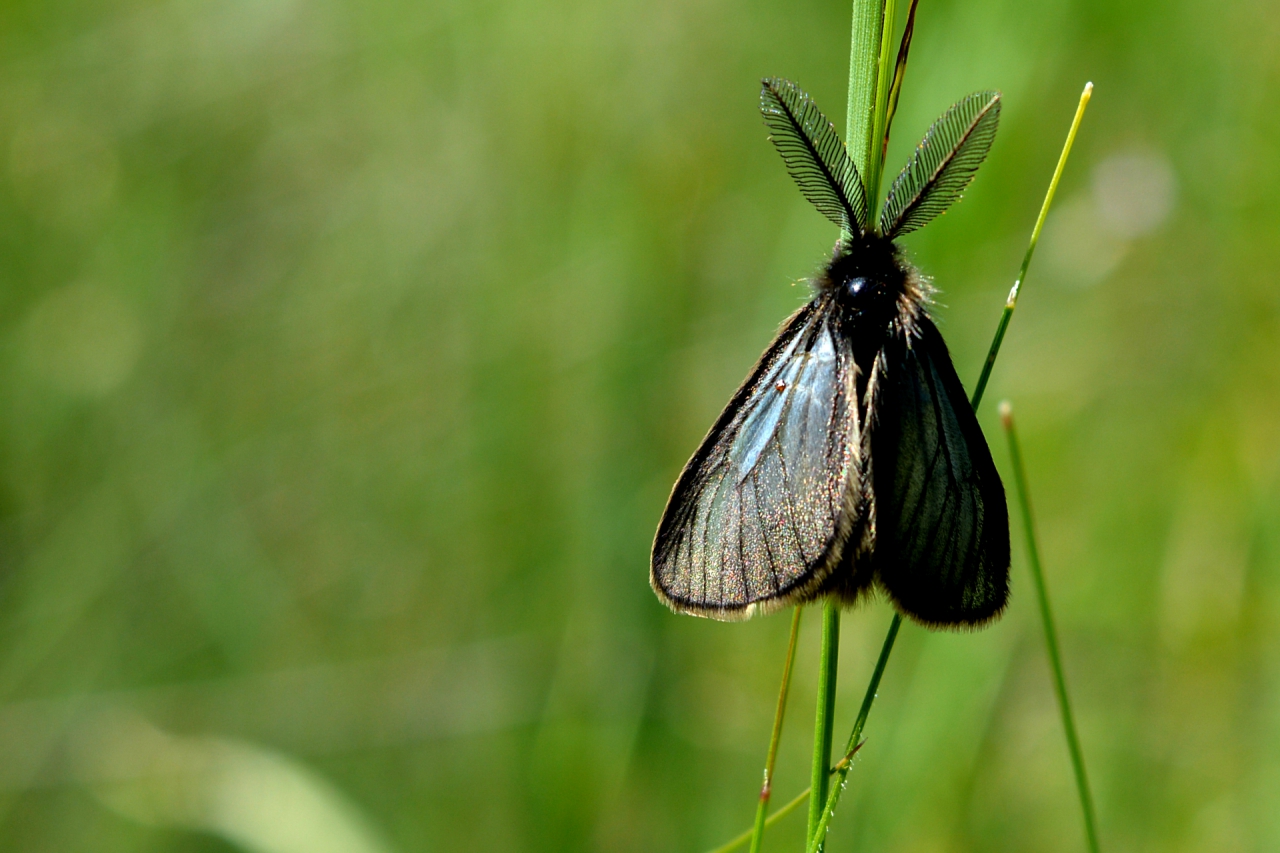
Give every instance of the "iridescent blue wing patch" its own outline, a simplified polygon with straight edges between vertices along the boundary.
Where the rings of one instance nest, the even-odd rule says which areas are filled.
[[[837,312],[831,299],[821,297],[803,308],[787,322],[684,469],[672,492],[654,543],[650,582],[660,598],[675,610],[725,620],[741,619],[803,599],[821,585],[836,563],[852,523],[850,510],[859,491],[849,482],[857,466],[859,433],[854,393],[853,358],[837,324]]]
[[[1010,556],[1007,511],[1002,484],[979,425],[938,330],[922,311],[913,323],[899,325],[882,352],[871,379],[870,452],[875,501],[875,570],[880,584],[902,612],[930,626],[978,625],[998,615],[1007,603]]]

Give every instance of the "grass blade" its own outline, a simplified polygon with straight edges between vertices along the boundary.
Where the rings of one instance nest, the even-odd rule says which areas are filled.
[[[885,0],[853,0],[849,76],[846,121],[846,145],[864,181],[867,194],[869,216],[874,216],[875,208],[874,197],[871,193],[870,179],[880,157],[880,147],[875,134],[879,82],[880,56],[884,29],[886,6]]]
[[[895,71],[890,89],[886,108],[881,155],[882,164],[887,151],[892,122],[895,115],[905,72],[910,47],[913,36],[916,12],[919,0],[911,0],[909,7],[908,14],[895,65]]]

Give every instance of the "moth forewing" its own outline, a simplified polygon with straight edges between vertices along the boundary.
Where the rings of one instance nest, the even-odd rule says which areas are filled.
[[[852,358],[834,320],[831,300],[818,298],[789,319],[703,441],[677,480],[655,538],[651,567],[651,584],[661,600],[676,611],[725,620],[743,619],[810,598],[834,568],[851,527],[850,474],[858,436]]]

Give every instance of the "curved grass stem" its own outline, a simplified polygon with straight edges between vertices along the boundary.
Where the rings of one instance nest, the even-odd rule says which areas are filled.
[[[1024,281],[1037,245],[1046,218],[1086,108],[1091,98],[1093,83],[1087,82],[1081,95],[1075,114],[1032,233],[1021,267],[1008,296],[985,362],[972,397],[972,404],[975,411],[982,397],[1017,302],[1021,287]]]
[[[1003,401],[1000,406],[1001,421],[1008,440],[1011,460],[1025,534],[1028,561],[1035,585],[1056,693],[1081,805],[1086,839],[1090,853],[1099,853],[1095,814],[1087,778],[1084,761],[1070,705],[1062,663],[1045,580],[1039,554],[1024,466],[1009,401]]]

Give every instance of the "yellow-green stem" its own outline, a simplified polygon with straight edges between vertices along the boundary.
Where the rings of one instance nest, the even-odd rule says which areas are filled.
[[[1084,87],[1070,128],[1033,230],[1031,238],[1016,280],[1009,294],[973,396],[975,410],[985,390],[990,374],[1010,321],[1046,218],[1086,108],[1091,98],[1093,85],[1090,81]]]
[[[1018,291],[1025,277],[1034,249],[1085,109],[1092,93],[1092,84],[1088,83],[1083,93],[1031,237],[1031,241],[1016,282],[1003,312],[990,348],[988,357],[971,398],[971,407],[976,411],[982,399],[984,391],[1015,305]],[[883,645],[881,655],[864,698],[863,705],[850,739],[851,748],[856,747],[876,692],[883,671],[901,623],[901,615],[895,615]],[[838,773],[836,783],[829,790],[817,825],[809,835],[806,849],[812,852],[820,850],[826,830],[842,791],[844,779],[848,772],[846,767],[843,773]],[[811,800],[810,815],[814,814],[814,805]]]

